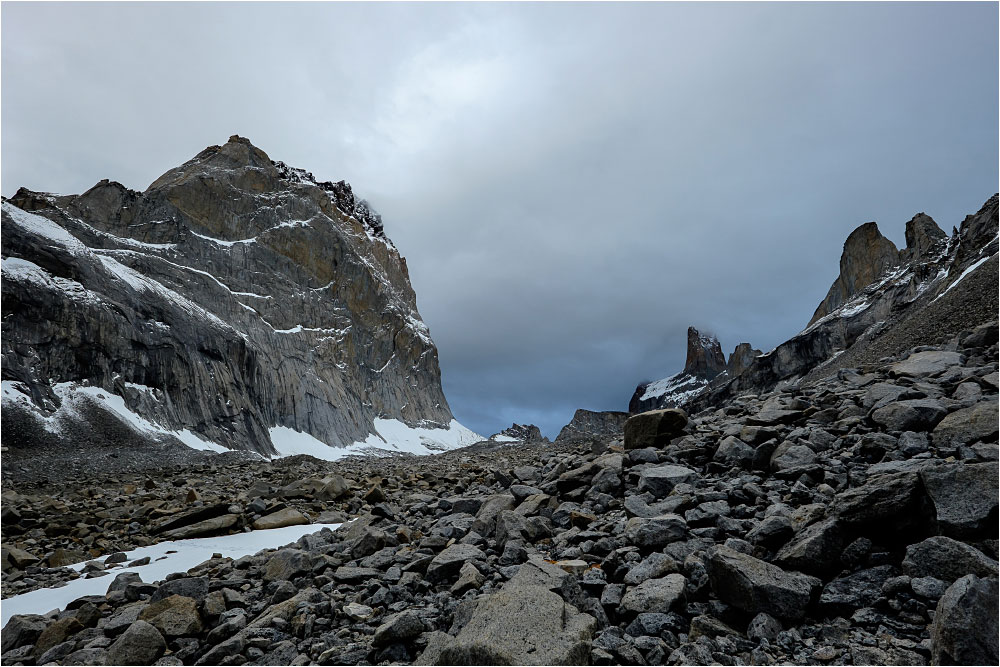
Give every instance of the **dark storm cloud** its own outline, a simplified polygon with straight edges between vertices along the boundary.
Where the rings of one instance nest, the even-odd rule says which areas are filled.
[[[160,173],[235,132],[248,137],[271,155],[328,179],[346,178],[382,212],[388,232],[407,258],[420,309],[439,348],[445,389],[457,418],[485,435],[516,421],[537,423],[552,437],[577,408],[624,409],[635,384],[680,370],[688,324],[716,332],[727,353],[741,340],[767,350],[802,329],[835,276],[842,243],[854,226],[873,219],[900,246],[906,219],[924,210],[948,230],[997,190],[997,8],[995,4],[384,4],[3,5],[2,60],[3,193],[19,187],[78,193],[105,176],[142,190]]]

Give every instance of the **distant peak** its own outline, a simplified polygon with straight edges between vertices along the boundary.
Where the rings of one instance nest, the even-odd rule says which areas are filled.
[[[719,341],[714,335],[701,333],[695,327],[689,327],[687,331],[687,357],[683,373],[706,379],[711,379],[726,369],[726,362]]]

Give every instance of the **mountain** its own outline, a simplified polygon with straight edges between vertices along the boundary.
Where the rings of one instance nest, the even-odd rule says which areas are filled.
[[[524,425],[515,423],[510,427],[488,437],[488,440],[495,442],[515,444],[513,443],[536,442],[548,442],[548,439],[543,437],[540,430],[536,425],[530,424]]]
[[[684,405],[692,410],[703,409],[738,394],[770,390],[780,382],[819,377],[853,365],[868,364],[918,345],[937,344],[997,319],[998,195],[994,195],[974,214],[969,216],[949,235],[926,213],[918,213],[905,225],[906,248],[899,249],[881,233],[874,221],[856,227],[844,243],[839,273],[804,330],[764,355],[746,343],[739,344],[724,366],[718,341],[689,327],[687,358],[684,370],[674,376],[638,386],[628,405],[631,413]]]
[[[264,456],[310,453],[324,459],[370,448],[425,453],[483,439],[455,421],[441,388],[437,350],[418,311],[405,260],[385,233],[380,216],[344,182],[321,182],[305,171],[275,161],[245,138],[233,136],[223,146],[212,146],[158,178],[142,193],[105,179],[81,195],[55,195],[22,189],[2,206],[2,327],[3,429],[18,438],[4,438],[12,447],[75,446],[107,440],[109,429],[127,425],[125,442],[183,443],[200,449],[252,451]]]
[[[768,352],[755,357],[744,372],[698,396],[690,407],[697,410],[738,394],[768,390],[783,382],[824,377],[844,369],[875,363],[885,357],[894,356],[916,346],[938,344],[997,320],[998,286],[998,195],[991,196],[975,214],[968,215],[949,236],[927,214],[917,214],[906,225],[907,248],[890,253],[890,242],[881,235],[875,223],[867,223],[854,230],[844,245],[839,274],[805,330]]]
[[[685,367],[680,373],[654,382],[639,384],[629,402],[629,412],[633,414],[650,410],[679,406],[703,392],[712,382],[734,377],[744,371],[759,351],[752,348],[749,343],[740,343],[726,362],[719,341],[715,336],[703,334],[693,327],[689,327],[687,333],[687,352]]]

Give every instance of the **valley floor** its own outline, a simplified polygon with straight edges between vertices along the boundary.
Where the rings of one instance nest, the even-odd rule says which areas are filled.
[[[108,593],[88,596],[50,614],[15,616],[3,629],[3,664],[714,664],[997,664],[997,334],[994,326],[935,348],[918,348],[802,386],[791,384],[767,395],[742,397],[696,415],[663,447],[627,448],[620,438],[459,450],[434,456],[322,461],[302,456],[264,462],[228,454],[155,464],[150,456],[103,469],[81,454],[61,473],[5,451],[3,487],[4,598],[78,576],[67,565],[89,560],[83,571],[110,584]],[[275,549],[233,559],[220,555],[161,582],[145,582],[121,572],[118,553],[169,539],[314,523],[338,523],[355,520]]]

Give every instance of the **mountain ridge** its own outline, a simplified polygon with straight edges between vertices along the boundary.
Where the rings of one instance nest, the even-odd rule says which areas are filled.
[[[4,301],[4,394],[24,389],[38,410],[32,419],[47,418],[62,401],[50,385],[86,382],[124,400],[128,410],[172,432],[188,429],[210,443],[272,456],[281,452],[274,438],[294,432],[285,454],[304,448],[324,452],[318,445],[391,448],[376,426],[391,421],[471,439],[454,419],[440,385],[437,350],[419,314],[404,259],[386,235],[379,216],[344,183],[318,182],[307,172],[274,161],[246,139],[234,135],[225,145],[209,147],[182,165],[166,172],[141,193],[105,179],[80,195],[52,195],[20,189],[4,206]],[[71,300],[47,281],[49,276],[75,282],[90,301]],[[435,438],[415,431],[408,448],[448,447],[449,437]]]

